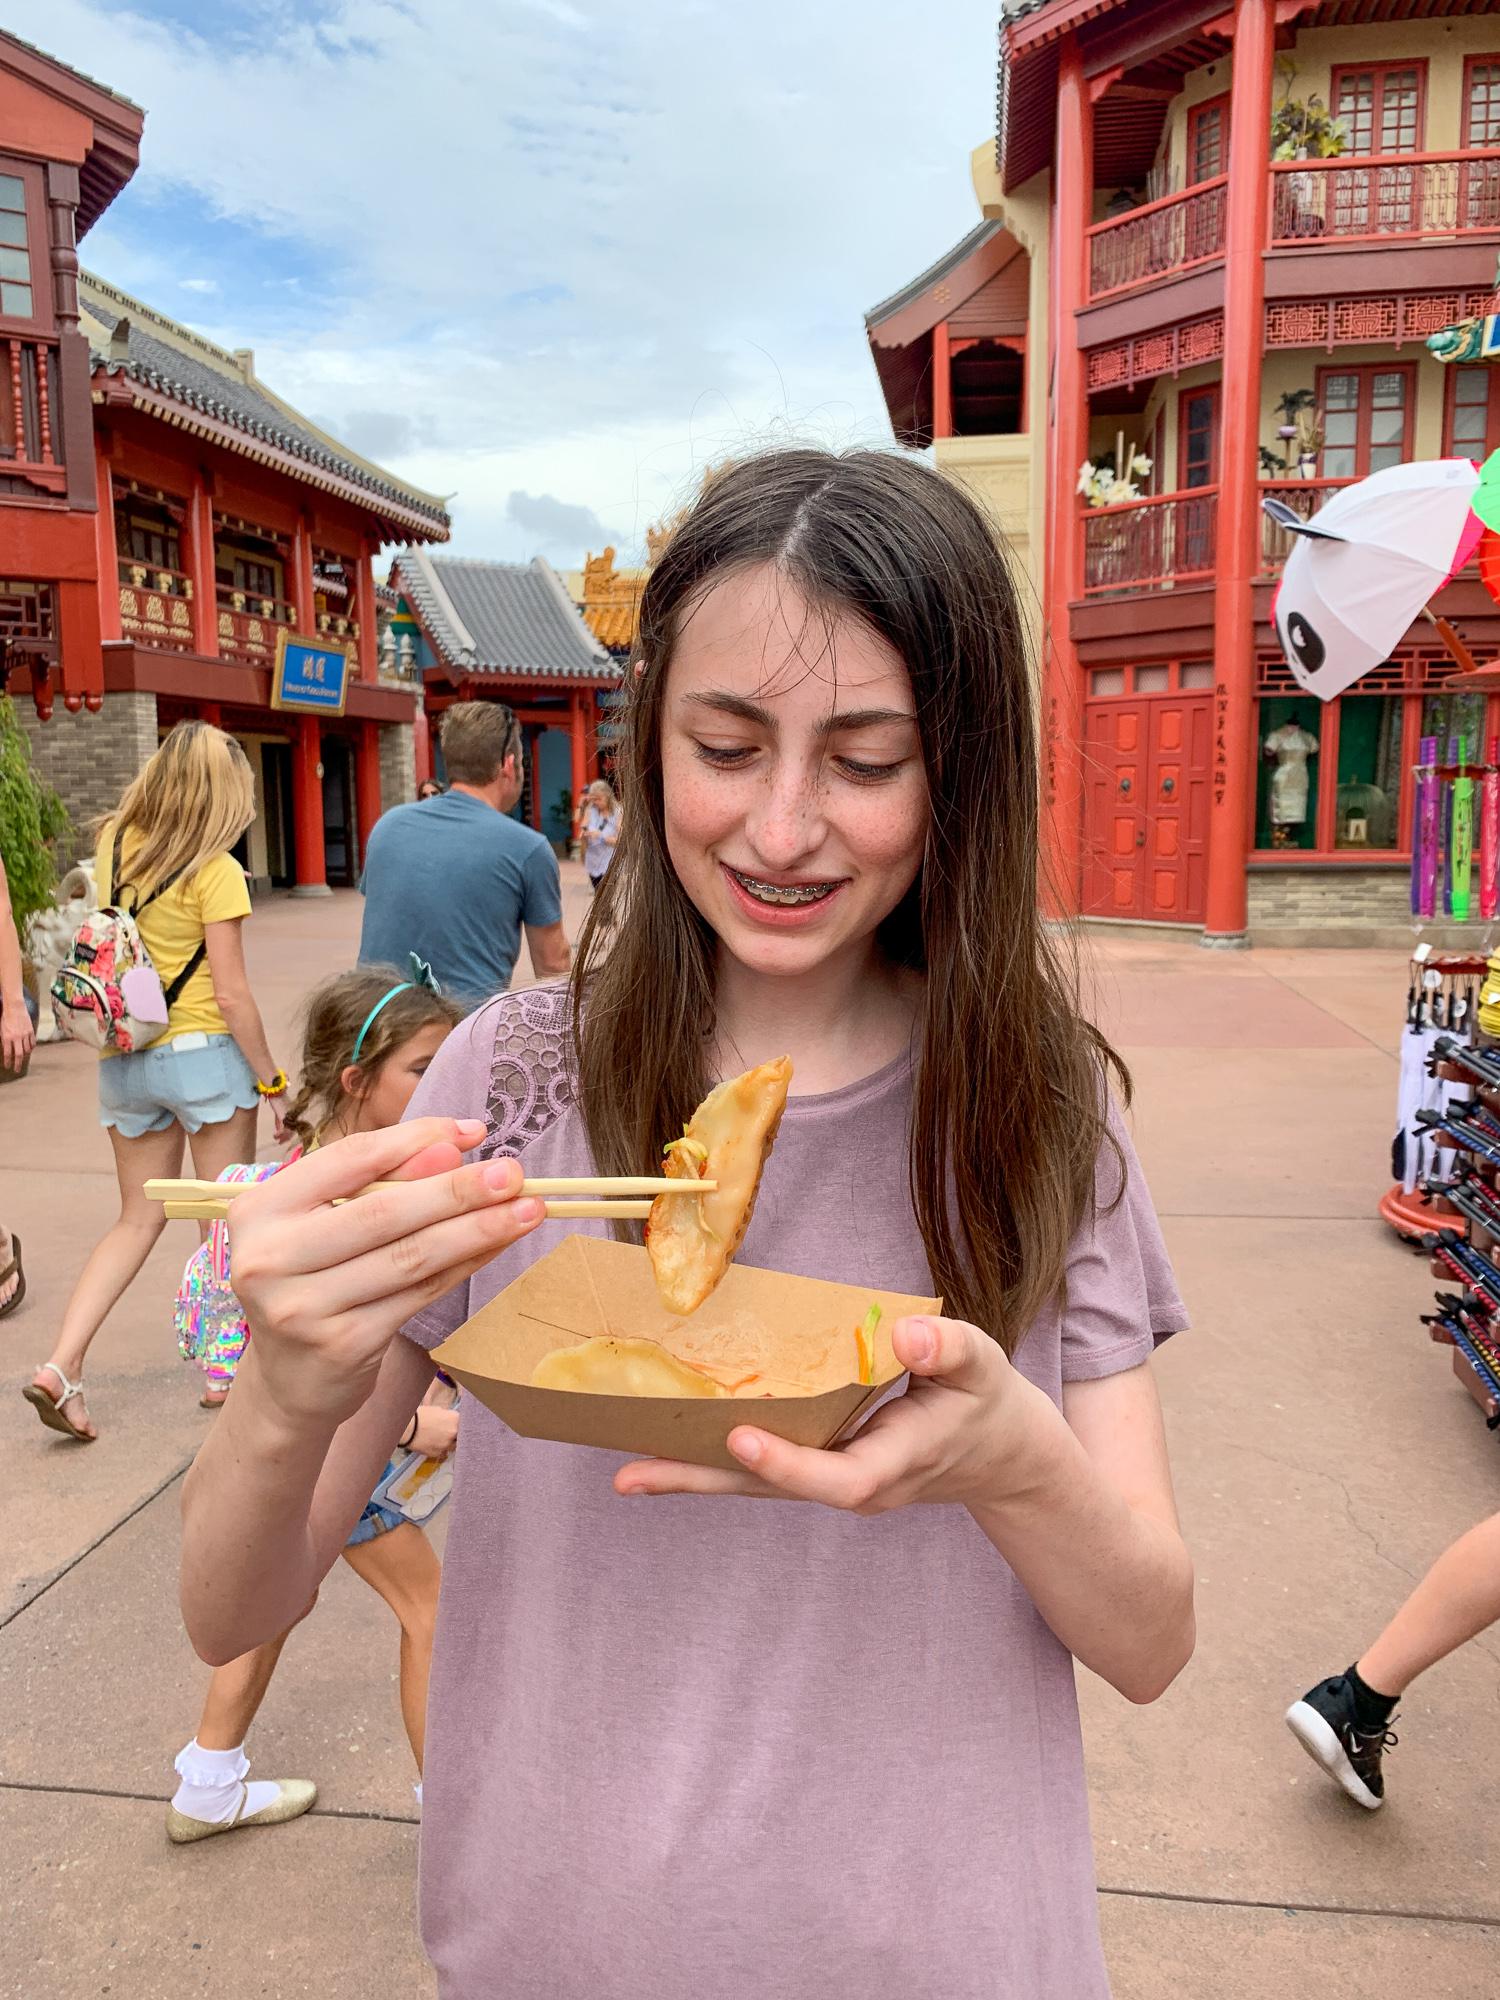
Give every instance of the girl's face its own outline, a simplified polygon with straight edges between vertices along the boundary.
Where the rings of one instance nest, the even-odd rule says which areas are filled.
[[[748,968],[776,977],[804,974],[856,943],[867,943],[913,882],[921,865],[930,809],[908,673],[897,652],[855,618],[830,621],[772,570],[760,569],[718,584],[689,613],[670,664],[663,708],[662,751],[666,841],[672,863],[690,898],[734,957]]]
[[[437,1021],[421,1029],[387,1057],[373,1077],[367,1078],[362,1070],[352,1065],[342,1071],[341,1082],[352,1119],[344,1124],[347,1132],[382,1129],[400,1122],[420,1080],[450,1030],[446,1022]]]

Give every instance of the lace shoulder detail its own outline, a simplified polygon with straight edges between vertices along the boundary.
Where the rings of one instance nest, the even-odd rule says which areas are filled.
[[[481,1158],[518,1157],[523,1147],[540,1136],[572,1107],[577,1100],[569,1049],[569,999],[567,985],[550,984],[507,994],[496,1003],[497,1021],[486,1112],[490,1130],[478,1153]]]

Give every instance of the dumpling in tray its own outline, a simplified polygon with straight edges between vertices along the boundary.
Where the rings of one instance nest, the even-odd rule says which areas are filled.
[[[719,1283],[737,1251],[752,1216],[764,1164],[769,1155],[786,1101],[792,1070],[791,1059],[784,1056],[721,1084],[698,1106],[682,1137],[665,1147],[664,1173],[670,1178],[714,1180],[718,1188],[696,1199],[661,1195],[654,1201],[647,1224],[646,1241],[659,1293],[668,1310],[685,1315],[694,1311]]]

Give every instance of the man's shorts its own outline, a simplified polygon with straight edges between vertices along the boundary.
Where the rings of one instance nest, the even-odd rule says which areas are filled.
[[[137,1052],[102,1058],[99,1065],[100,1123],[131,1139],[166,1130],[176,1121],[189,1134],[228,1120],[237,1109],[254,1109],[259,1103],[254,1072],[231,1035],[190,1033]]]

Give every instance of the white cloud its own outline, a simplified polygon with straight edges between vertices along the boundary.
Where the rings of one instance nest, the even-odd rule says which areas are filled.
[[[230,346],[254,346],[260,375],[360,448],[435,491],[457,491],[455,545],[468,553],[529,554],[509,494],[550,495],[637,540],[707,458],[781,434],[873,442],[890,436],[860,322],[863,309],[911,277],[975,221],[968,152],[991,129],[995,32],[993,0],[957,0],[923,15],[896,0],[765,0],[755,9],[648,0],[631,10],[514,0],[328,0],[315,19],[264,3],[226,12],[195,4],[188,29],[147,0],[133,12],[87,0],[25,1],[11,12],[18,31],[148,107],[141,173],[82,248],[87,265],[171,312],[184,289],[197,294],[196,323]]]

